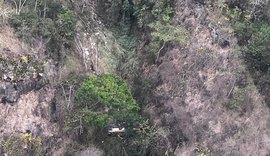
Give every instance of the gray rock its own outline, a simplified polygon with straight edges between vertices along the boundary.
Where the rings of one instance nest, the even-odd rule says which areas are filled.
[[[0,98],[1,98],[3,103],[15,103],[19,99],[20,95],[25,94],[33,90],[38,90],[40,89],[48,83],[47,79],[43,78],[36,78],[38,79],[34,79],[27,81],[7,82],[4,82],[0,83]]]
[[[5,98],[6,102],[11,103],[17,102],[18,98],[19,98],[19,94],[17,90],[15,89],[13,85],[9,85],[6,87],[5,94]]]

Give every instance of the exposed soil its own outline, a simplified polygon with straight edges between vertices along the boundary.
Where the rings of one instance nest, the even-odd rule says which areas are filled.
[[[27,45],[22,43],[16,36],[14,32],[14,30],[9,27],[5,26],[4,26],[0,28],[0,53],[2,56],[4,52],[5,53],[9,55],[10,57],[14,55],[15,56],[20,55],[18,54],[26,53],[24,54],[30,53],[26,51],[26,49],[30,49]]]
[[[1,129],[0,130],[2,134],[20,133],[24,133],[29,130],[36,136],[47,136],[51,137],[56,133],[58,129],[57,125],[51,122],[50,113],[51,109],[49,104],[53,96],[53,92],[51,88],[44,88],[39,91],[32,91],[26,94],[21,96],[16,105],[12,106],[10,104],[6,104],[0,103],[0,125]]]

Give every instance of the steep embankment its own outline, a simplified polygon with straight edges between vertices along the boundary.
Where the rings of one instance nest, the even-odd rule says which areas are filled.
[[[58,125],[50,121],[51,107],[50,103],[53,96],[54,89],[48,84],[48,78],[53,78],[54,73],[52,71],[54,70],[54,66],[47,61],[45,63],[44,58],[39,57],[29,48],[27,44],[22,43],[15,35],[12,29],[4,26],[1,30],[0,35],[0,85],[0,126],[1,142],[0,155],[4,154],[2,148],[5,148],[5,153],[8,150],[15,152],[10,155],[18,155],[15,153],[21,149],[19,148],[13,149],[9,148],[7,142],[16,144],[18,140],[12,141],[12,136],[22,136],[27,132],[31,132],[34,137],[42,137],[46,145],[45,140],[50,140],[58,131]]]
[[[164,47],[160,48],[161,41],[156,42],[156,48],[146,48],[151,41],[149,32],[142,33],[140,45],[138,43],[139,34],[135,34],[139,30],[150,31],[149,22],[159,19],[159,15],[167,11],[165,19],[169,20],[172,13],[168,1],[165,11],[159,8],[158,1],[150,1],[140,6],[139,1],[99,1],[89,0],[76,3],[59,1],[56,6],[64,7],[64,17],[74,15],[77,19],[71,24],[75,30],[72,38],[68,40],[62,40],[48,44],[43,40],[30,46],[18,39],[12,29],[7,26],[2,27],[0,34],[0,55],[6,57],[1,57],[0,70],[1,79],[0,84],[0,140],[6,153],[16,152],[13,147],[19,143],[30,143],[42,138],[42,154],[59,156],[68,153],[72,155],[104,155],[108,153],[112,155],[120,155],[119,149],[124,156],[126,151],[122,137],[109,137],[104,133],[97,134],[94,138],[91,129],[86,129],[86,138],[78,132],[81,128],[74,128],[73,133],[68,135],[64,132],[68,127],[65,122],[65,118],[73,111],[76,103],[73,102],[75,90],[81,80],[78,78],[88,76],[92,74],[116,73],[122,75],[130,80],[138,75],[138,64],[142,64],[140,82],[145,85],[137,87],[137,95],[142,95],[138,99],[142,101],[142,112],[151,118],[152,124],[153,136],[159,136],[145,143],[138,142],[137,146],[127,145],[135,153],[143,149],[146,154],[153,155],[175,155],[179,156],[198,155],[266,155],[270,154],[269,109],[254,85],[251,77],[243,63],[241,54],[228,20],[223,16],[219,7],[203,1],[177,0],[173,3],[174,16],[171,21],[176,28],[183,25],[189,32],[188,43],[184,46],[174,43],[164,43]],[[52,14],[51,20],[55,20],[54,27],[63,21],[61,12],[57,17]],[[70,37],[64,30],[58,30],[62,33],[49,36],[58,39],[66,35]],[[17,146],[24,149],[15,148],[28,153],[32,150],[23,144]],[[137,23],[140,19],[136,19],[133,13],[143,21],[145,25],[137,29]],[[156,55],[155,49],[159,52],[149,64],[148,55]],[[96,144],[103,148],[104,152],[91,144]],[[144,89],[151,90],[151,94],[145,94]],[[156,14],[151,7],[157,7]],[[36,23],[30,29],[41,25]],[[30,138],[25,137],[28,133],[32,134]],[[40,40],[38,31],[35,37]],[[43,17],[36,17],[38,22]],[[85,139],[86,144],[79,141]],[[13,136],[18,136],[14,142]],[[104,142],[103,137],[110,143]],[[67,12],[66,8],[73,8]],[[137,85],[137,81],[130,83]],[[168,37],[175,38],[174,34]],[[3,151],[0,147],[0,156]],[[159,29],[152,27],[153,31]],[[146,15],[146,19],[140,17]],[[111,138],[116,140],[109,142]]]
[[[49,154],[58,156],[68,154],[75,155],[95,153],[101,156],[103,152],[91,145],[91,147],[87,147],[94,140],[89,140],[89,144],[83,145],[77,144],[79,134],[74,127],[74,132],[69,136],[64,132],[67,128],[66,122],[66,118],[69,113],[73,111],[74,104],[73,102],[75,90],[81,77],[85,77],[94,74],[98,75],[106,73],[114,73],[119,65],[119,60],[124,54],[124,48],[118,43],[117,39],[111,31],[106,28],[94,11],[97,1],[91,0],[86,2],[82,1],[76,3],[59,1],[52,1],[47,4],[48,9],[46,21],[43,19],[45,15],[41,17],[41,14],[36,14],[38,9],[46,3],[39,2],[38,8],[31,8],[31,3],[26,3],[21,14],[15,15],[12,6],[16,4],[1,1],[1,6],[10,10],[10,16],[14,23],[1,23],[0,42],[0,99],[0,140],[1,144],[0,149],[0,156],[4,153],[11,155],[25,155],[26,153],[30,155],[38,154],[43,155]],[[40,139],[41,144],[31,145]],[[120,12],[112,16],[119,17]],[[122,2],[118,1],[117,5],[121,6]],[[61,29],[70,28],[67,32]],[[57,24],[66,24],[64,27]],[[60,29],[57,35],[56,29]],[[100,1],[99,5],[104,6]],[[114,9],[119,6],[113,6]],[[78,19],[72,19],[76,16]],[[82,153],[76,152],[82,150]],[[63,22],[67,19],[67,23]],[[11,29],[12,25],[15,29]],[[28,144],[28,147],[23,144]],[[73,84],[74,81],[78,83]]]
[[[155,80],[156,83],[153,92],[153,97],[149,97],[151,102],[145,107],[144,111],[150,115],[154,123],[168,130],[166,135],[169,140],[167,146],[169,151],[179,156],[186,155],[204,154],[221,155],[266,155],[270,153],[269,109],[254,85],[252,80],[243,63],[240,53],[237,48],[236,40],[231,32],[229,23],[221,14],[221,10],[216,6],[204,5],[190,1],[175,1],[175,16],[173,20],[175,25],[183,24],[188,28],[191,33],[188,46],[184,47],[176,46],[170,46],[163,54],[158,65],[145,65],[144,76],[146,79]]]

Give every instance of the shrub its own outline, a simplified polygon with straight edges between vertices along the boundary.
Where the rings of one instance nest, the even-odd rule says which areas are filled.
[[[151,33],[151,34],[154,40],[159,40],[165,42],[172,42],[181,44],[185,44],[186,41],[189,35],[188,31],[184,28],[180,26],[175,27],[175,26],[169,24],[163,25],[161,22],[157,21],[157,22],[149,24],[149,27],[155,30]]]
[[[142,27],[146,26],[154,21],[158,21],[167,24],[165,23],[169,23],[173,14],[173,8],[171,4],[173,2],[170,0],[145,0],[147,1],[142,1],[138,4],[134,6],[134,15],[137,17],[139,26]]]
[[[9,136],[8,140],[3,144],[4,151],[9,155],[16,156],[37,156],[42,155],[42,150],[41,148],[42,142],[41,138],[37,137],[33,137],[31,134],[25,133],[20,136],[18,135],[13,135]]]
[[[170,43],[181,44],[181,45],[186,44],[187,38],[188,40],[189,35],[188,31],[183,27],[179,26],[174,26],[168,23],[167,24],[163,24],[159,21],[149,24],[149,27],[153,29],[152,33],[151,31],[151,40],[150,44],[146,47],[146,49],[148,52],[148,56],[154,56],[155,61],[153,62],[157,62],[158,59],[161,51],[165,46],[166,43]]]
[[[19,15],[14,15],[10,20],[10,25],[14,27],[19,38],[22,38],[25,42],[29,43],[33,42],[33,37],[36,37],[36,34],[32,33],[37,29],[39,21],[37,14],[33,13],[22,13]]]
[[[127,84],[125,80],[117,76],[111,75],[104,75],[99,77],[95,76],[91,77],[84,82],[77,91],[75,98],[79,105],[80,111],[84,115],[83,118],[86,124],[91,124],[98,127],[104,127],[110,119],[119,122],[126,122],[131,125],[135,121],[138,119],[138,115],[139,107],[135,100],[132,96]]]
[[[252,36],[246,49],[244,53],[248,64],[253,68],[257,70],[259,70],[265,73],[268,71],[270,64],[270,52],[269,54],[270,48],[269,46],[270,42],[270,25],[264,22],[256,22],[251,25]]]
[[[63,10],[62,10],[58,16],[58,18],[56,22],[56,27],[57,25],[58,32],[62,39],[63,40],[69,40],[73,39],[75,32],[75,19],[73,15],[71,10],[65,9]]]
[[[146,29],[150,29],[148,28],[152,29],[146,32],[151,32],[149,44],[145,46],[145,51],[147,51],[147,56],[150,63],[154,62],[155,64],[159,58],[160,52],[164,49],[166,44],[170,42],[170,43],[181,44],[185,44],[186,41],[189,35],[188,31],[183,27],[181,26],[173,26],[171,23],[171,19],[173,15],[174,11],[172,5],[173,1],[169,0],[145,0],[147,1],[142,1],[137,5],[135,5],[134,10],[135,10],[134,14],[137,18],[139,27],[145,28]]]

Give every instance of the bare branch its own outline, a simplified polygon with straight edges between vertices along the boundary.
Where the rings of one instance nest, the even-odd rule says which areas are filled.
[[[157,63],[158,60],[160,55],[161,50],[165,47],[166,42],[163,41],[163,45],[162,46],[159,50],[157,54],[157,57],[155,62]]]

